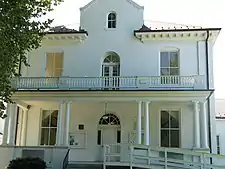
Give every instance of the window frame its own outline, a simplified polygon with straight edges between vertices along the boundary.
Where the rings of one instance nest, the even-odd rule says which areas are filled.
[[[171,147],[171,135],[169,135],[169,146],[166,148],[178,148],[182,147],[181,140],[181,109],[174,109],[168,108],[170,109],[160,109],[159,112],[159,143],[160,147],[162,147],[161,132],[163,130],[165,131],[166,130],[170,132],[171,131],[180,131],[178,132],[179,134],[179,146],[177,147]],[[167,128],[161,128],[161,119],[162,111],[168,111],[166,112],[176,111],[178,112],[179,128],[170,128],[170,126]]]
[[[39,133],[39,137],[38,141],[39,139],[39,144],[37,145],[42,146],[50,146],[48,147],[55,146],[57,143],[57,136],[58,126],[58,122],[59,110],[53,109],[55,110],[51,109],[41,109],[40,113],[41,115],[40,114]],[[51,127],[50,124],[51,124],[49,121],[49,126],[47,127],[43,127],[42,125],[43,117],[43,113],[44,111],[53,112],[57,111],[58,112],[57,117],[57,127]],[[49,133],[48,137],[49,136],[48,140],[48,144],[47,145],[43,144],[43,145],[41,144],[42,134],[42,129],[49,129]],[[50,134],[50,130],[52,129],[56,129],[56,137],[55,144],[53,145],[50,144],[50,139],[51,141],[50,137],[51,136]]]
[[[106,29],[112,30],[116,29],[117,27],[117,13],[114,11],[112,11],[108,13],[107,16],[106,21],[107,21],[106,25]],[[110,20],[109,17],[110,14],[114,14],[115,16],[115,20]],[[113,26],[113,22],[115,22],[115,28]],[[110,24],[108,23],[110,22],[112,27],[109,27]]]
[[[159,57],[159,76],[180,76],[180,50],[176,48],[167,48],[169,49],[160,50]],[[173,53],[176,52],[178,57],[178,67],[170,67],[170,65],[167,67],[162,67],[161,64],[161,53]],[[171,75],[170,70],[171,68],[178,69],[179,71],[178,75]],[[169,75],[162,75],[161,73],[161,69],[169,69]],[[171,56],[172,55],[169,55],[169,61]]]

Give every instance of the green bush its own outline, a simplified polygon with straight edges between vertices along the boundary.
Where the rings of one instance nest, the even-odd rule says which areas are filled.
[[[28,158],[18,158],[14,160],[10,161],[10,163],[7,168],[8,169],[46,169],[46,165],[45,161],[41,160],[43,159],[37,158],[32,158],[26,157]]]

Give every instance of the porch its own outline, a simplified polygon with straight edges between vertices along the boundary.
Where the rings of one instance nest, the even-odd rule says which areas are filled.
[[[211,91],[179,91],[131,92],[111,91],[103,92],[99,91],[75,92],[28,92],[23,91],[16,92],[13,98],[17,104],[8,104],[7,112],[8,116],[5,123],[3,142],[4,147],[14,147],[13,154],[21,155],[23,150],[30,150],[41,149],[45,151],[52,148],[58,148],[64,150],[55,158],[58,158],[57,162],[67,159],[70,164],[91,163],[110,164],[105,162],[108,158],[108,145],[116,145],[117,148],[112,148],[111,156],[120,154],[119,161],[123,166],[129,161],[130,145],[135,145],[152,147],[164,147],[207,152],[209,151],[207,135],[208,130],[207,126],[205,102]],[[113,157],[109,160],[115,159],[117,161],[110,161],[111,164],[118,165],[118,157]],[[48,158],[55,155],[54,151],[47,153]],[[70,150],[67,157],[65,151]]]
[[[162,90],[173,89],[177,90],[182,89],[193,90],[206,89],[205,76],[199,75],[194,76],[114,76],[108,77],[110,76],[94,77],[20,77],[13,79],[13,87],[19,90],[48,90],[46,89],[53,90],[155,90],[160,89]]]

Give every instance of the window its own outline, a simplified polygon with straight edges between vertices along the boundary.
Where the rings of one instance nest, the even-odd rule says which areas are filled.
[[[178,84],[179,82],[179,76],[177,75],[180,75],[179,60],[179,55],[178,51],[172,51],[168,52],[161,52],[160,55],[160,73],[162,77],[161,78],[161,83],[164,84]],[[169,76],[175,76],[173,77],[167,77]]]
[[[84,124],[79,124],[78,127],[79,130],[84,130]]]
[[[43,145],[55,145],[56,143],[57,128],[58,114],[58,110],[43,110],[42,113],[41,130],[41,139],[40,144]]]
[[[220,135],[218,135],[216,136],[217,150],[217,154],[221,154],[220,141]]]
[[[58,77],[62,76],[63,66],[63,53],[47,53],[46,58],[46,77]]]
[[[162,110],[161,113],[161,132],[160,130],[161,134],[161,146],[164,147],[180,147],[180,127],[179,116],[180,112],[178,111],[168,111]]]
[[[108,16],[108,28],[116,28],[116,13],[115,12],[111,12]]]

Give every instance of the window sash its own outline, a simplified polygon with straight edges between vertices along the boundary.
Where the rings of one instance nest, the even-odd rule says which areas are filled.
[[[168,136],[168,143],[165,143],[169,146],[167,147],[180,147],[180,111],[176,110],[161,110],[160,115],[160,137],[161,147],[163,143],[161,142],[163,141],[162,138],[162,131],[167,131],[169,135]],[[171,127],[171,119],[172,121],[171,116],[173,116],[169,113],[172,112],[177,112],[178,114],[178,119],[177,117],[178,123],[178,127]],[[169,121],[168,127],[162,127],[161,125],[162,121],[161,120],[162,116],[162,112],[167,112],[168,114],[168,123]],[[175,138],[171,137],[172,134],[170,134],[174,131],[178,131],[178,145],[172,146],[173,143],[172,140],[173,139]]]
[[[57,133],[58,126],[54,127],[56,126],[51,126],[52,123],[50,122],[53,120],[54,116],[52,116],[55,111],[59,111],[57,110],[42,110],[42,114],[40,130],[41,134],[39,135],[41,135],[40,140],[40,145],[55,145],[56,141]],[[43,120],[46,120],[42,118],[44,114],[48,119],[49,117],[48,122],[48,126],[43,126]],[[51,143],[52,139],[54,139],[53,142],[54,143]],[[52,130],[54,134],[52,136]],[[58,112],[57,114],[57,119],[58,117]],[[46,133],[47,131],[47,135],[46,137]]]
[[[63,62],[64,58],[63,53],[47,53],[46,56],[46,76],[49,77],[58,77],[62,76],[63,70]]]
[[[177,51],[171,51],[165,52],[167,51],[161,51],[160,54],[160,72],[161,76],[163,76],[162,73],[162,69],[168,69],[168,76],[175,75],[180,75],[180,71],[179,58],[179,52]],[[176,59],[178,63],[177,62],[177,66],[175,65],[176,66],[171,66],[171,61],[172,53],[176,53],[176,55],[174,55],[178,58]],[[167,60],[163,62],[169,62],[165,65],[169,65],[167,66],[161,64],[163,64],[162,62],[162,58],[164,58],[167,57]],[[176,74],[171,74],[171,70],[173,69],[178,69],[178,73]],[[163,55],[165,56],[162,56]]]

